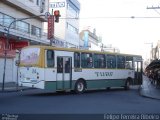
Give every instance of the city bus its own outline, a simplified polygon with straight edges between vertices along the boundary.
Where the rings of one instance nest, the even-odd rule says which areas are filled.
[[[60,48],[49,46],[44,46],[30,46],[26,47],[21,50],[20,58],[19,71],[19,85],[47,90],[55,92],[60,91],[74,91],[77,93],[82,93],[87,90],[100,89],[109,89],[113,87],[122,87],[129,90],[130,85],[138,85],[142,84],[142,57],[139,55],[134,55],[117,53],[107,52],[95,51],[83,50],[71,48]]]

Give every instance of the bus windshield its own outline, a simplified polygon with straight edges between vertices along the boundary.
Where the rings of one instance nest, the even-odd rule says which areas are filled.
[[[40,48],[24,48],[26,49],[22,49],[20,59],[20,64],[27,65],[33,65],[38,63],[40,52]]]

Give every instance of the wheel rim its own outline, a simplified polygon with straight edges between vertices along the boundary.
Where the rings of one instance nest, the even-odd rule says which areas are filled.
[[[157,85],[157,80],[155,80],[155,85]]]
[[[129,80],[127,83],[127,88],[129,88],[130,84],[129,85]]]
[[[83,83],[79,82],[81,83],[78,83],[77,88],[77,90],[81,92],[82,90],[83,92],[84,87]]]

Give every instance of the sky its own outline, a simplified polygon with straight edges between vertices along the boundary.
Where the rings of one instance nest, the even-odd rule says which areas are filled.
[[[145,17],[160,17],[160,9],[147,9],[147,7],[152,7],[152,6],[156,7],[159,5],[160,7],[160,0],[79,0],[80,4],[81,4],[80,19],[80,31],[88,26],[91,28],[96,28],[96,32],[98,36],[102,36],[102,42],[106,45],[112,44],[113,47],[119,48],[121,53],[134,54],[138,54],[142,55],[144,59],[146,59],[150,57],[151,42],[155,46],[160,38],[160,18],[142,18]],[[134,16],[136,18],[130,18]],[[150,44],[145,44],[148,43]]]

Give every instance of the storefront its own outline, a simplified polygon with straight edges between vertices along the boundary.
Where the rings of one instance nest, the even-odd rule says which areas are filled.
[[[19,55],[18,51],[23,47],[28,46],[28,41],[19,41],[15,39],[11,38],[13,39],[9,39],[9,49],[5,49],[6,42],[7,38],[4,36],[0,36],[0,83],[2,83],[3,79],[4,68],[5,54],[5,50],[7,54],[6,55],[6,63],[5,82],[16,82],[17,78],[17,66],[15,65],[15,61],[17,60]]]

